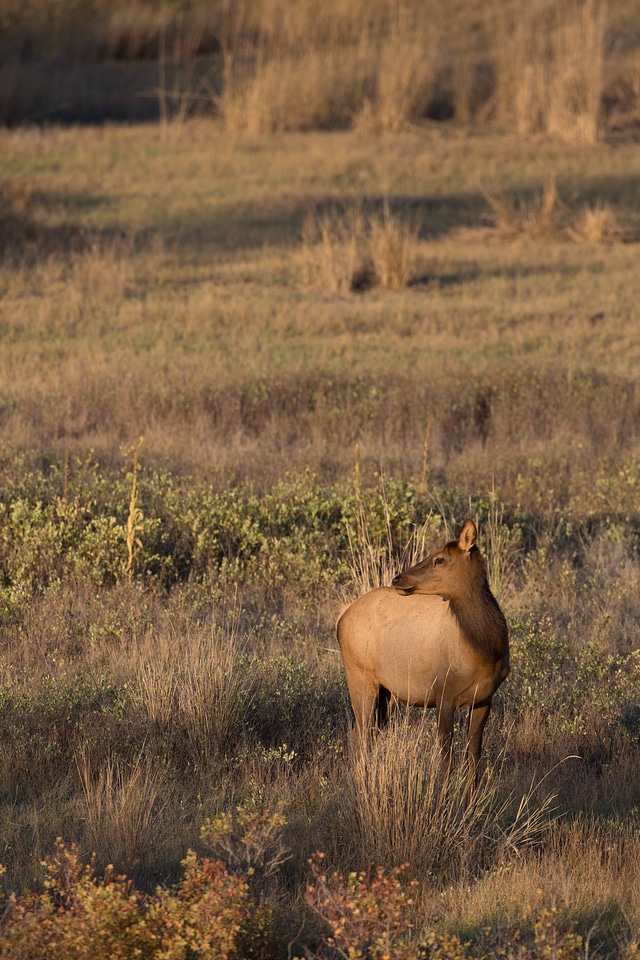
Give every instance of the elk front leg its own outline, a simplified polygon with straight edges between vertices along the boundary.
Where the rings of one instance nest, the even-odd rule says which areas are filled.
[[[479,761],[481,756],[483,732],[491,709],[491,700],[487,703],[471,707],[469,713],[467,750],[468,764],[468,781],[469,799],[473,799],[477,786]]]

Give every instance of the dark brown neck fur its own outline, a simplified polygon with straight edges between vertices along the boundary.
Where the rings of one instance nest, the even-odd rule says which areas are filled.
[[[473,565],[470,577],[468,594],[463,597],[450,597],[450,608],[456,617],[462,633],[473,648],[486,659],[495,664],[508,656],[508,630],[505,618],[489,587],[484,562],[474,546],[470,560]]]

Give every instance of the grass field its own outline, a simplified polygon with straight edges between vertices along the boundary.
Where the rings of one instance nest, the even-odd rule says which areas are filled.
[[[341,956],[418,957],[423,941],[437,956],[636,957],[640,940],[640,655],[640,416],[637,240],[640,236],[640,156],[634,143],[575,145],[472,125],[425,124],[384,136],[362,130],[261,134],[233,133],[221,122],[191,121],[169,125],[0,130],[0,858],[5,894],[43,888],[42,858],[53,855],[58,835],[101,874],[111,862],[145,891],[178,883],[186,850],[211,848],[249,887],[219,887],[245,925],[237,956],[334,955],[320,937],[331,930]],[[348,698],[334,633],[336,613],[371,578],[402,565],[402,551],[413,536],[437,543],[468,515],[477,520],[494,587],[510,624],[513,666],[487,728],[485,777],[477,810],[466,815],[457,793],[441,799],[433,750],[434,718],[403,714],[363,761],[347,756]],[[26,947],[30,900],[3,918],[1,956],[58,956]],[[103,956],[68,940],[64,956]],[[80,900],[88,930],[102,909]],[[205,952],[174,956],[233,956],[233,946]],[[389,872],[357,880],[373,866]]]

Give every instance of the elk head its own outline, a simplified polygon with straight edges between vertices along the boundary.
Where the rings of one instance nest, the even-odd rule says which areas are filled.
[[[395,577],[391,584],[401,595],[421,594],[441,596],[445,600],[467,593],[469,580],[472,573],[472,556],[479,556],[476,546],[477,530],[473,521],[467,519],[462,526],[458,539],[450,542],[440,549],[430,554],[422,561]]]

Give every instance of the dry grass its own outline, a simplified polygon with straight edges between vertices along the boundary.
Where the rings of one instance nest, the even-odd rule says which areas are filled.
[[[306,219],[302,235],[302,263],[304,280],[322,289],[341,294],[366,290],[378,285],[387,290],[398,290],[407,286],[411,278],[417,254],[418,230],[392,214],[388,198],[384,198],[382,213],[365,213],[362,207],[351,205],[343,212],[334,208]]]
[[[321,7],[306,0],[286,5],[280,0],[245,0],[213,5],[200,2],[174,8],[158,3],[96,1],[70,9],[46,0],[36,8],[9,2],[0,37],[3,56],[0,114],[7,123],[60,117],[66,119],[159,118],[165,126],[194,114],[222,113],[228,129],[256,134],[273,130],[340,129],[353,125],[366,132],[390,133],[428,117],[483,124],[497,120],[527,135],[541,132],[565,142],[594,142],[604,131],[602,109],[606,99],[613,129],[631,120],[628,91],[633,87],[634,32],[628,28],[630,0],[610,0],[607,10],[602,0],[577,0],[560,8],[546,0],[526,4],[513,0],[496,0],[480,18],[470,0],[459,0],[447,9],[446,23],[440,3],[384,0],[369,4],[332,0]],[[605,44],[605,31],[625,37],[623,65],[615,42]],[[619,73],[603,100],[604,75]]]
[[[522,10],[504,2],[490,8],[490,25],[495,37],[496,49],[498,112],[503,120],[514,119],[518,130],[521,134],[544,133],[567,142],[594,143],[598,137],[603,84],[603,70],[606,5],[598,0],[580,0],[565,7],[561,10],[543,0]]]
[[[617,217],[609,204],[597,202],[593,205],[585,205],[582,211],[568,231],[569,237],[576,242],[599,243],[613,242],[620,237],[621,232]]]
[[[169,793],[161,771],[154,765],[138,760],[130,767],[110,758],[97,772],[91,760],[90,747],[87,747],[77,762],[85,803],[86,850],[95,853],[101,864],[112,863],[130,870],[146,863],[164,829],[164,817],[169,805]]]
[[[464,881],[493,869],[503,869],[510,859],[519,857],[528,846],[540,844],[549,828],[553,797],[543,791],[537,796],[534,787],[518,801],[498,797],[499,770],[485,771],[473,803],[467,803],[467,778],[465,764],[457,759],[448,781],[443,785],[440,765],[441,755],[431,718],[426,715],[410,723],[408,711],[380,735],[369,751],[362,751],[352,757],[342,805],[346,835],[359,845],[358,858],[360,862],[389,867],[408,862],[416,876],[436,876]]]
[[[557,192],[555,176],[547,177],[545,185],[540,192],[535,193],[531,199],[520,197],[513,200],[499,191],[485,191],[484,196],[492,211],[497,229],[506,237],[520,237],[537,240],[546,239],[557,239],[560,234],[560,218],[561,202]]]
[[[428,18],[422,10],[399,5],[390,12],[390,20],[380,38],[363,36],[358,52],[360,59],[365,61],[365,98],[354,120],[355,128],[363,132],[388,133],[398,132],[417,120],[426,116],[433,97],[438,65],[438,38],[439,26],[437,12],[432,9]]]
[[[233,610],[223,612],[221,623],[213,623],[209,629],[188,631],[186,635],[172,629],[159,648],[143,650],[136,664],[139,695],[143,711],[159,735],[178,736],[187,759],[197,769],[215,777],[240,728],[242,715],[248,694],[248,681],[240,662],[241,642]]]

